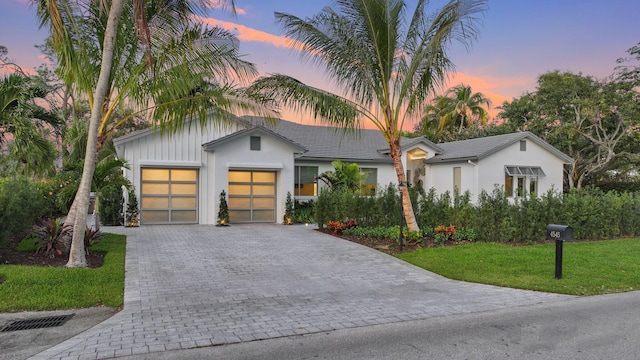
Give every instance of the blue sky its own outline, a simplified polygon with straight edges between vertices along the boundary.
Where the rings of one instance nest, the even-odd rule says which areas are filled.
[[[640,12],[640,0],[489,0],[489,10],[484,14],[480,37],[469,51],[456,44],[451,47],[451,56],[457,69],[447,87],[464,83],[472,86],[473,91],[481,91],[492,99],[495,106],[529,91],[535,91],[537,76],[552,70],[569,71],[602,78],[611,74],[615,66],[615,60],[626,55],[625,51],[640,41],[640,23],[636,17]],[[321,70],[301,61],[297,53],[286,47],[281,30],[274,22],[274,11],[285,12],[301,17],[311,16],[331,2],[326,0],[303,1],[297,0],[236,0],[238,16],[234,18],[213,9],[205,21],[233,30],[241,40],[240,50],[248,60],[255,63],[261,73],[284,73],[321,88],[330,88]],[[0,44],[9,48],[9,56],[26,69],[36,68],[42,61],[39,52],[34,46],[42,43],[47,33],[38,29],[35,13],[28,0],[0,0]],[[431,0],[431,9],[439,8],[444,4],[444,0]],[[412,11],[413,0],[408,0]]]

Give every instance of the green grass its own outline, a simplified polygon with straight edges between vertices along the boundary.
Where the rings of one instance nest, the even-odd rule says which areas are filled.
[[[25,266],[13,265],[0,265],[0,277],[5,279],[4,283],[0,284],[0,312],[8,312],[84,308],[96,306],[104,306],[117,308],[123,306],[124,292],[124,272],[126,237],[122,235],[110,234],[93,247],[93,251],[106,252],[103,266],[99,268],[70,269],[66,268]]]
[[[612,240],[586,242],[565,242],[563,248],[563,279],[555,279],[555,244],[523,246],[512,246],[493,243],[476,243],[450,247],[429,248],[398,255],[397,257],[420,267],[452,279],[516,288],[575,295],[591,295],[631,291],[640,289],[640,238]]]

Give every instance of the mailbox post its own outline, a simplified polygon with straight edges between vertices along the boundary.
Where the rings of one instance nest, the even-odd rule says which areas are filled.
[[[564,241],[573,239],[573,229],[567,225],[549,224],[547,227],[547,239],[556,241],[555,275],[556,280],[562,278],[563,246]]]

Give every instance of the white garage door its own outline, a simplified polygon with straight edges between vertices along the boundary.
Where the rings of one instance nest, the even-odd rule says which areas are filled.
[[[197,223],[198,173],[198,169],[143,168],[141,176],[142,181],[141,192],[141,224],[184,224]]]
[[[230,170],[229,173],[228,205],[229,209],[229,222],[275,222],[276,206],[276,172],[268,171],[256,171]]]

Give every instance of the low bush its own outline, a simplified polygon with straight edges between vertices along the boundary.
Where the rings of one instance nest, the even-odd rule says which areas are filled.
[[[0,178],[0,245],[4,244],[11,238],[19,234],[27,231],[35,224],[37,220],[44,216],[48,211],[47,203],[36,183],[28,179],[20,177],[13,177],[11,178]]]

